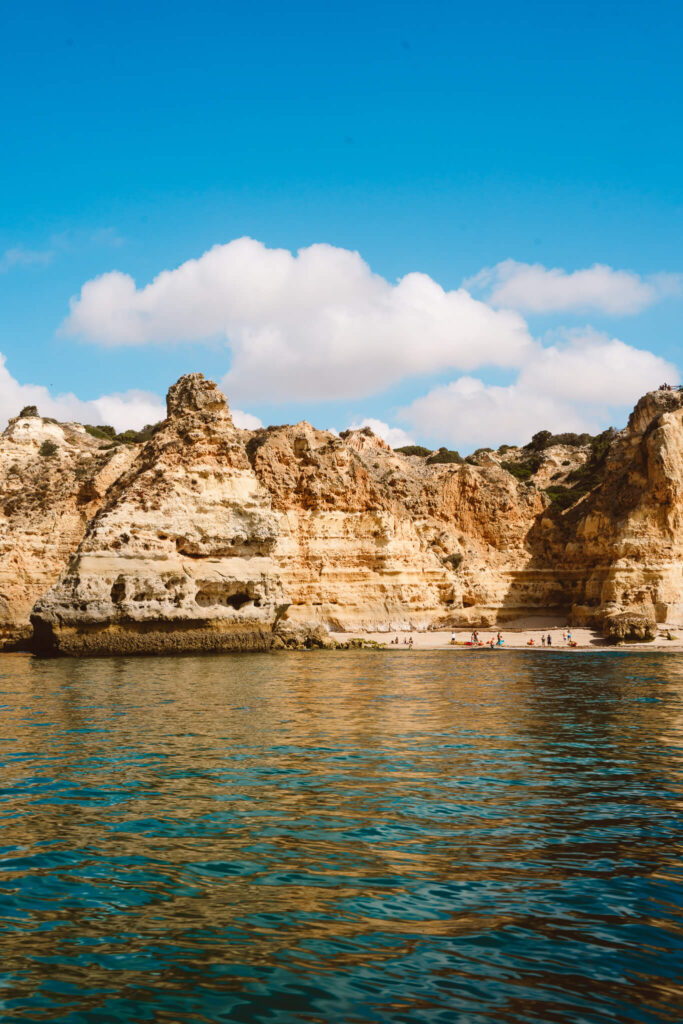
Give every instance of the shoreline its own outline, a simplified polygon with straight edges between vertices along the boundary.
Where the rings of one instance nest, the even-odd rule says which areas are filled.
[[[683,625],[663,627],[656,638],[650,641],[609,641],[596,629],[585,627],[563,627],[556,625],[544,628],[538,628],[536,619],[533,625],[522,625],[518,619],[514,626],[486,629],[477,628],[479,643],[477,647],[471,643],[472,629],[437,630],[363,631],[330,631],[326,634],[329,642],[324,641],[325,630],[320,629],[320,635],[311,642],[302,636],[297,644],[257,648],[254,653],[323,649],[367,649],[389,651],[439,651],[468,652],[489,650],[491,637],[495,640],[493,650],[569,652],[586,652],[663,651],[683,653]],[[166,648],[141,652],[56,652],[46,655],[25,644],[0,648],[0,655],[49,658],[73,657],[77,659],[135,657],[156,657],[250,653],[243,649],[170,650]],[[505,643],[496,647],[495,641],[499,631]],[[542,643],[542,637],[551,637],[551,645]],[[569,630],[573,644],[562,636]]]
[[[683,651],[683,628],[675,626],[665,627],[653,641],[608,642],[598,630],[585,627],[568,627],[576,646],[571,646],[562,636],[566,628],[554,626],[544,629],[534,625],[526,628],[522,626],[508,627],[503,626],[492,629],[478,629],[480,647],[468,645],[473,629],[462,629],[431,631],[406,631],[330,632],[330,639],[343,644],[356,638],[386,645],[385,649],[389,651],[411,650],[451,650],[455,652],[469,652],[487,649],[490,638],[502,634],[504,644],[494,650],[563,651],[581,651],[652,650]],[[551,646],[545,646],[540,642],[543,635],[551,637]],[[403,639],[413,639],[412,649]],[[669,630],[673,639],[669,640],[665,635]],[[451,634],[455,634],[456,642],[451,642]],[[529,639],[535,640],[533,646],[528,643]],[[399,644],[392,643],[398,636]]]

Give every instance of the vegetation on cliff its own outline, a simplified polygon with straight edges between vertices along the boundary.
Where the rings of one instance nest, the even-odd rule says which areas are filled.
[[[83,427],[90,436],[109,442],[109,446],[113,447],[120,444],[143,444],[151,439],[163,424],[159,423],[145,425],[141,430],[137,431],[131,429],[117,433],[114,427],[107,425],[95,425],[87,424]]]

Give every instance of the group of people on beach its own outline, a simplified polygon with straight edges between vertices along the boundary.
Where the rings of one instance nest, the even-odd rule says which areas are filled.
[[[459,645],[470,647],[503,647],[505,642],[502,634],[499,630],[496,635],[485,641],[480,639],[479,630],[475,629],[471,632],[469,640],[459,641],[456,632],[452,631],[450,641],[451,645]],[[571,647],[576,647],[577,643],[573,640],[570,627],[566,627],[562,634],[562,640]],[[549,632],[541,634],[540,645],[549,648],[553,646],[553,635]],[[526,645],[530,647],[538,647],[539,642],[532,636],[528,640]],[[398,638],[391,642],[398,643]]]
[[[471,632],[469,640],[458,641],[456,631],[451,631],[450,645],[461,645],[469,647],[479,647],[502,648],[505,643],[502,633],[498,631],[495,637],[491,636],[487,641],[481,640],[477,628]],[[402,645],[413,649],[414,643],[412,635],[408,634],[401,641],[398,635],[390,641],[391,645]],[[562,634],[562,640],[571,647],[577,647],[577,642],[573,640],[570,627],[566,627]],[[553,640],[550,631],[541,635],[540,645],[549,648],[553,646]],[[525,645],[535,648],[538,644],[534,637],[530,637]]]
[[[496,638],[491,637],[487,642],[480,640],[478,630],[474,629],[471,634],[470,640],[463,642],[465,646],[481,647],[483,646],[496,647],[500,647],[504,645],[504,640],[501,632],[498,632]],[[454,645],[458,643],[456,633],[452,631],[450,643]]]
[[[577,643],[572,638],[571,630],[568,626],[562,633],[562,640],[571,647],[576,647]],[[541,646],[552,647],[552,636],[549,631],[547,634],[543,634],[541,638]],[[536,642],[532,636],[527,642],[527,646],[537,646]]]

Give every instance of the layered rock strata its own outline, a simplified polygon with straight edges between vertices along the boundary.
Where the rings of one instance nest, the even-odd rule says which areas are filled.
[[[680,542],[683,511],[683,407],[678,392],[658,391],[641,398],[624,430],[578,441],[537,437],[530,446],[478,452],[464,462],[452,453],[397,453],[366,428],[339,437],[305,423],[250,431],[236,429],[221,391],[198,373],[183,377],[168,393],[168,416],[145,444],[130,447],[105,445],[76,424],[56,424],[28,414],[12,421],[0,440],[0,608],[2,635],[11,643],[27,637],[31,605],[35,640],[41,650],[71,654],[250,649],[299,644],[306,635],[321,642],[326,630],[366,631],[490,625],[532,615],[564,615],[621,636],[629,624],[683,622],[683,548]]]
[[[88,524],[101,506],[108,488],[130,464],[134,453],[126,448],[113,449],[89,435],[81,425],[68,423],[59,424],[30,412],[11,420],[0,438],[0,643],[8,646],[27,641],[32,634],[29,618],[33,605],[57,580],[82,539]]]
[[[606,454],[602,481],[585,499],[570,518],[572,533],[565,550],[565,560],[580,568],[583,580],[582,595],[573,608],[576,621],[618,624],[621,613],[641,614],[654,623],[683,623],[683,400],[678,392],[659,391],[646,394],[637,404],[624,431],[617,435]]]
[[[92,520],[74,558],[57,584],[36,605],[32,617],[38,649],[68,654],[134,654],[147,652],[268,649],[274,625],[287,605],[271,554],[279,528],[267,494],[253,473],[224,398],[215,385],[197,374],[184,377],[168,392],[167,419],[111,487],[105,502]]]

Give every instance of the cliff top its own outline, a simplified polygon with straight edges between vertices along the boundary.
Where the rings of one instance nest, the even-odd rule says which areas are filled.
[[[128,430],[118,435],[113,428],[85,425],[74,422],[59,422],[49,417],[42,417],[35,406],[26,406],[18,416],[11,418],[2,436],[19,443],[41,443],[47,438],[60,443],[112,447],[121,443],[133,444],[147,441],[161,426],[208,425],[236,430],[226,398],[216,383],[199,372],[184,374],[167,390],[167,419],[140,431]],[[370,455],[372,451],[383,451],[432,465],[467,462],[481,466],[534,462],[538,453],[558,449],[556,454],[573,456],[580,449],[588,450],[596,439],[590,435],[568,433],[555,435],[540,429],[525,446],[501,444],[497,449],[480,448],[464,459],[459,454],[444,447],[432,450],[419,445],[394,450],[368,427],[341,431],[340,439],[353,450]],[[683,391],[668,386],[642,395],[635,406],[625,428],[629,434],[642,435],[655,420],[664,413],[683,408]],[[286,430],[305,433],[311,437],[317,435],[334,436],[325,431],[319,431],[305,420],[298,424],[239,431],[243,434],[260,436],[264,429],[271,432]]]

